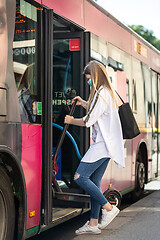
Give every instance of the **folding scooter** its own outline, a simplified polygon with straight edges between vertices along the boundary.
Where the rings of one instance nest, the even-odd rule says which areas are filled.
[[[82,202],[90,202],[90,196],[85,194],[81,194],[66,192],[62,192],[62,190],[59,185],[56,179],[56,174],[54,174],[53,177],[52,185],[54,193],[55,198],[61,200],[69,201]],[[54,170],[56,169],[57,157],[64,140],[67,130],[69,126],[69,124],[65,124],[64,126],[60,137],[53,156],[53,160]],[[69,89],[65,94],[65,98],[68,99],[72,100],[76,95],[76,91],[73,89]],[[71,117],[74,113],[76,105],[77,100],[75,100],[70,110],[69,114]]]

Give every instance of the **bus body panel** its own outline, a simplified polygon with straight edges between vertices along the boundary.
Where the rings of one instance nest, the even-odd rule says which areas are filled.
[[[47,0],[43,0],[41,3],[49,7],[59,14],[82,26],[88,31],[90,31],[100,37],[104,39],[128,53],[139,59],[149,65],[151,64],[159,73],[160,69],[160,64],[159,55],[156,50],[151,52],[151,45],[139,36],[126,26],[113,17],[113,16],[103,9],[94,3],[94,1],[92,5],[89,1],[78,1],[70,0],[69,3],[64,0],[53,2]],[[92,16],[96,16],[96,20],[93,25]],[[141,51],[138,50],[138,47],[140,47]],[[101,9],[101,11],[98,10]]]
[[[143,86],[145,79],[143,78],[142,63],[153,67],[156,71],[160,71],[160,63],[158,50],[157,50],[134,32],[116,19],[110,14],[92,1],[77,2],[70,0],[68,7],[67,8],[64,0],[55,3],[45,0],[41,3],[53,9],[55,13],[59,14],[86,29],[87,31],[91,31],[91,48],[102,55],[106,57],[110,56],[124,64],[124,72],[114,72],[113,74],[115,78],[115,87],[122,95],[125,101],[125,75],[128,80],[129,78],[130,85],[135,85],[138,89],[136,89],[136,99],[137,103],[134,102],[133,91],[134,86],[129,87],[129,101],[133,110],[135,117],[138,122],[140,128],[146,128],[147,124],[147,119],[145,119],[145,94]],[[127,155],[126,159],[129,170],[126,172],[132,173],[124,185],[119,183],[118,189],[122,189],[130,185],[134,185],[135,181],[135,165],[138,148],[140,142],[147,142],[148,134],[142,134],[139,137],[131,141],[126,141],[128,145],[127,151],[131,151],[131,154]],[[70,11],[70,6],[76,6],[75,11]],[[93,25],[92,16],[96,16],[96,21]],[[112,171],[114,172],[118,171],[114,168],[114,163],[113,163]],[[154,170],[154,163],[150,164]],[[64,4],[64,8],[60,7]],[[81,14],[81,18],[77,17]],[[150,150],[148,155],[151,155]],[[129,162],[132,158],[132,163]],[[113,182],[112,177],[110,182]],[[123,172],[121,176],[124,176]],[[137,104],[136,107],[133,105]],[[152,155],[150,159],[152,160]],[[150,171],[152,171],[149,167]],[[121,174],[119,176],[120,179]]]
[[[68,1],[62,0],[54,1],[46,0],[42,0],[42,4],[43,4],[48,7],[52,9],[59,14],[82,26],[84,26],[84,5],[83,0],[66,0]]]
[[[36,2],[40,4],[42,4],[42,1],[40,0],[33,0]]]
[[[23,124],[22,127],[22,166],[24,173],[26,182],[27,196],[27,229],[31,228],[35,226],[39,225],[40,220],[40,216],[41,194],[41,180],[42,172],[41,174],[42,154],[42,132],[41,125],[37,125]]]

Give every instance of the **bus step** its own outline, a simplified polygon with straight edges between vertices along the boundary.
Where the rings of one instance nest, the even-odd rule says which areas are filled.
[[[67,201],[82,202],[90,202],[90,196],[85,194],[68,193],[64,192],[55,192],[55,198],[61,200]]]

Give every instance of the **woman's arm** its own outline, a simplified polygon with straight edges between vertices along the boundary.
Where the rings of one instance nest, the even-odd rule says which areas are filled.
[[[65,118],[64,123],[66,124],[70,124],[80,126],[85,126],[85,121],[84,123],[83,118],[75,118],[72,116],[66,115]]]

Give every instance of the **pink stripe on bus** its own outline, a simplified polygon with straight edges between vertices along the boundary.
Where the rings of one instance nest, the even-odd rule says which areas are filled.
[[[27,192],[27,229],[29,229],[38,225],[39,225],[40,218],[40,214],[41,192],[41,173],[42,151],[42,130],[40,125],[35,125],[23,124],[22,127],[22,165],[25,177]]]

